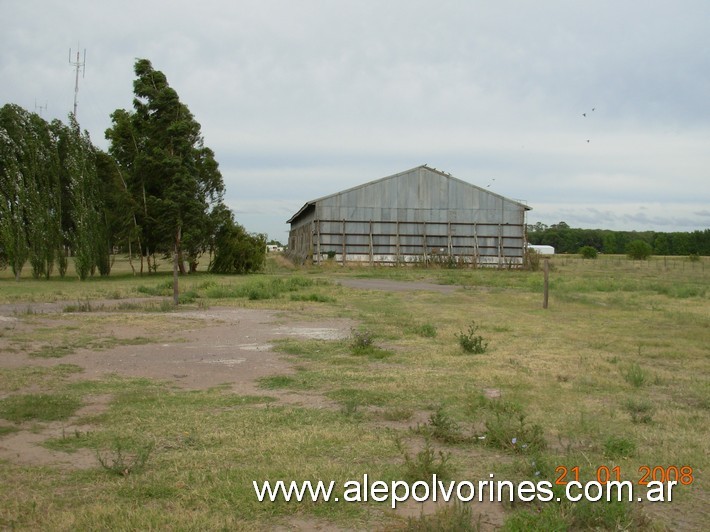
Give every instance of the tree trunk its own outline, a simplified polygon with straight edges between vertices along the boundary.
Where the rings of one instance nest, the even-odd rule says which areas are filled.
[[[128,241],[128,256],[129,264],[131,268],[133,276],[137,275],[136,274],[135,268],[133,265],[132,254],[132,250],[131,239],[129,236]]]
[[[181,236],[181,229],[182,228],[178,227],[175,237],[174,245],[173,258],[173,301],[175,306],[178,307],[179,297],[179,252],[178,254],[180,240]]]
[[[178,252],[179,260],[178,258],[179,272],[181,275],[185,275],[187,273],[185,269],[185,263],[183,258],[183,254],[181,249],[179,249]]]

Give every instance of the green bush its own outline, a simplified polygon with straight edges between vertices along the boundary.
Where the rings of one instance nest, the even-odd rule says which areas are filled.
[[[478,326],[472,321],[467,333],[461,332],[456,335],[460,345],[464,351],[468,353],[479,354],[483,353],[487,350],[488,342],[484,341],[483,337],[477,334]]]
[[[428,424],[424,425],[423,427],[419,427],[419,432],[425,433],[438,440],[445,443],[459,443],[466,440],[458,423],[452,419],[440,406],[435,413],[431,414]]]
[[[647,260],[652,254],[652,249],[651,245],[646,242],[638,239],[630,242],[626,247],[626,252],[628,257],[633,260]]]
[[[266,235],[260,234],[250,234],[242,226],[235,222],[230,214],[223,219],[214,239],[214,253],[208,271],[215,273],[230,273],[243,274],[256,272],[262,269],[265,263],[266,255]]]
[[[598,255],[598,250],[591,246],[584,246],[579,249],[579,253],[583,258],[588,259],[596,259]]]

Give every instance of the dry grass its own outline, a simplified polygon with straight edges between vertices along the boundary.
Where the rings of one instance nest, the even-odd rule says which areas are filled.
[[[622,520],[632,528],[651,516],[655,525],[684,530],[701,529],[708,518],[708,469],[710,412],[710,264],[657,259],[641,264],[609,256],[595,261],[554,257],[549,310],[541,309],[541,272],[402,268],[302,269],[287,273],[272,261],[269,275],[243,278],[200,275],[183,284],[211,304],[280,309],[292,319],[348,316],[372,333],[374,346],[390,353],[386,358],[356,356],[348,341],[287,341],[280,347],[298,370],[286,378],[265,380],[262,397],[237,396],[224,389],[182,393],[145,380],[70,381],[71,367],[49,373],[56,393],[113,395],[113,401],[88,434],[49,443],[67,453],[77,448],[106,449],[119,437],[126,448],[154,445],[152,455],[140,472],[122,477],[107,475],[100,467],[74,472],[4,463],[0,471],[0,527],[56,529],[108,528],[267,529],[302,518],[311,523],[373,530],[400,521],[380,504],[259,504],[254,496],[251,480],[358,479],[365,473],[382,480],[398,479],[407,472],[401,448],[414,457],[424,438],[410,427],[442,409],[463,435],[453,441],[431,440],[434,450],[449,453],[453,479],[484,480],[493,472],[500,479],[556,479],[555,466],[580,467],[583,479],[595,478],[597,466],[620,466],[623,480],[639,481],[641,466],[693,466],[695,473],[693,485],[677,487],[673,503],[616,508],[606,518]],[[12,288],[5,301],[56,300],[57,285],[70,300],[110,293],[133,298],[141,285],[159,285],[161,279],[124,277],[116,280],[0,282]],[[301,301],[282,296],[257,301],[242,297],[208,298],[206,292],[213,286],[236,287],[285,275],[327,280],[330,284],[314,283],[299,293],[327,296],[330,300]],[[517,447],[481,445],[477,437],[522,411],[529,426],[539,425],[546,444],[533,455]],[[333,283],[345,276],[422,280],[462,286],[455,293],[353,291]],[[267,397],[280,386],[294,393],[318,393],[340,404],[342,408],[305,408],[282,405]],[[549,522],[608,528],[605,519],[552,505],[540,513]],[[489,346],[485,353],[473,356],[462,352],[455,337],[474,320]],[[29,367],[0,371],[0,380],[15,394],[44,376]],[[609,458],[604,445],[615,438],[632,442],[635,449],[628,458]],[[34,316],[19,317],[31,329],[7,333],[40,343],[48,332],[32,328]],[[510,525],[530,522],[537,514],[517,505],[506,510]],[[652,405],[650,421],[636,423],[630,414],[637,405]],[[113,318],[92,313],[85,327],[103,329]],[[170,315],[155,315],[155,333],[170,331]],[[637,386],[627,379],[631,367],[645,376]],[[437,335],[419,335],[416,327],[425,322]]]

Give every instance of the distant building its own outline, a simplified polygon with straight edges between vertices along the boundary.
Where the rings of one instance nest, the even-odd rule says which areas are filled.
[[[449,174],[424,165],[400,173],[363,184],[350,189],[309,201],[287,221],[291,226],[288,245],[289,255],[297,261],[318,263],[328,259],[343,262],[364,262],[384,264],[455,261],[459,263],[489,266],[522,266],[525,243],[525,216],[530,207],[454,177]]]
[[[539,245],[527,244],[527,248],[535,251],[541,255],[555,255],[555,247],[548,245]]]
[[[283,250],[282,246],[274,244],[267,244],[266,249],[267,247],[267,252],[278,252],[283,251]]]

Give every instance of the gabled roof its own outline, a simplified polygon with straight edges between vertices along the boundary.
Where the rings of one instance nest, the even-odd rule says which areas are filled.
[[[402,172],[374,180],[331,194],[314,199],[305,203],[286,223],[291,223],[295,220],[305,211],[319,202],[332,197],[349,192],[370,186],[374,184],[394,178],[398,176],[412,172],[421,168],[424,168],[430,171],[441,175],[450,180],[475,188],[493,196],[500,198],[506,201],[517,205],[526,210],[532,210],[530,207],[518,201],[512,200],[499,194],[492,192],[486,188],[483,188],[454,177],[450,174],[436,169],[424,164]]]

